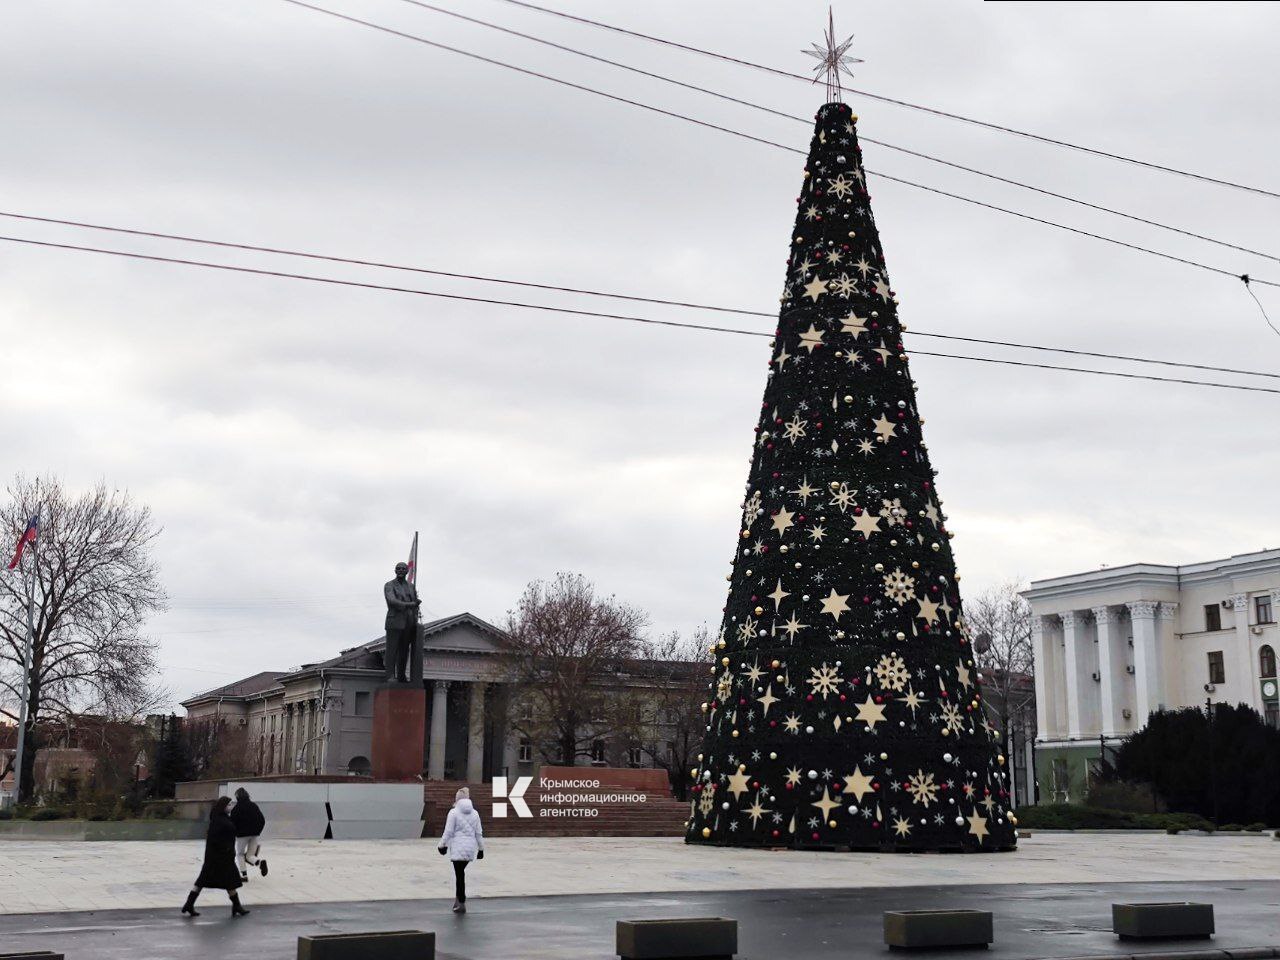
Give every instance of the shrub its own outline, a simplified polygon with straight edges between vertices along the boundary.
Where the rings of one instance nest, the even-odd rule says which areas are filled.
[[[1247,825],[1243,828],[1248,832],[1264,832],[1267,828],[1267,824],[1260,822],[1256,822]]]
[[[1164,808],[1151,785],[1147,783],[1131,783],[1120,781],[1096,781],[1091,785],[1084,803],[1088,806],[1138,814],[1163,812]]]
[[[1218,829],[1222,832],[1242,832],[1244,829],[1243,825],[1237,824],[1227,824],[1219,827]]]
[[[34,810],[29,817],[33,821],[49,821],[65,819],[68,817],[68,811],[62,808],[54,806],[47,806]]]

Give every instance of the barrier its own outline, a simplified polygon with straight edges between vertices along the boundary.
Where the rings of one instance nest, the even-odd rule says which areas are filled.
[[[435,960],[435,932],[402,930],[398,931],[334,934],[298,937],[297,960]]]
[[[991,912],[972,910],[886,911],[883,916],[884,941],[891,948],[969,947],[986,947],[993,942],[993,916]]]
[[[1183,902],[1112,904],[1113,932],[1122,939],[1158,939],[1187,938],[1206,939],[1213,935],[1215,930],[1212,904]]]
[[[737,920],[724,918],[681,918],[644,920],[616,921],[616,953],[625,960],[670,960],[674,958],[728,958],[737,953]]]

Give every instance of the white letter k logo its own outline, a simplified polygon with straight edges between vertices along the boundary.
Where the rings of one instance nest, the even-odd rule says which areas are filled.
[[[531,811],[523,797],[532,780],[531,776],[517,777],[514,786],[508,793],[507,776],[494,776],[492,783],[494,801],[493,806],[493,817],[498,818],[505,818],[507,814],[507,803],[498,801],[500,797],[509,800],[516,813],[517,817],[526,818],[532,817]]]

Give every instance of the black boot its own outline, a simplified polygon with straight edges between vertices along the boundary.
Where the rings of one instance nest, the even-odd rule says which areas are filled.
[[[189,892],[181,911],[184,915],[188,915],[194,918],[200,915],[194,908],[195,902],[198,895],[197,891],[193,890]]]
[[[233,892],[230,896],[232,907],[232,916],[235,917],[248,915],[250,911],[244,908],[241,903],[237,894]]]

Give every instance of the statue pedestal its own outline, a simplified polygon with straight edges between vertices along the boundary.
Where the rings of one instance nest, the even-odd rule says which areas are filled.
[[[374,693],[371,767],[375,779],[396,780],[415,779],[424,772],[426,707],[426,692],[420,684],[387,684],[376,689]]]

